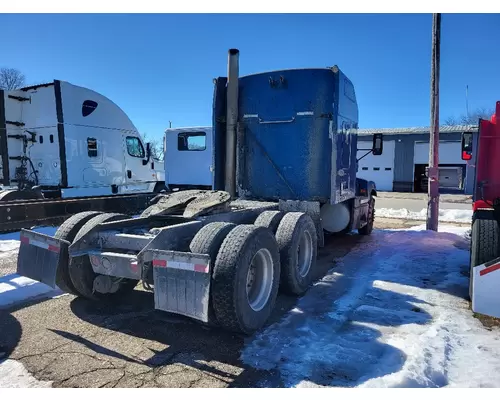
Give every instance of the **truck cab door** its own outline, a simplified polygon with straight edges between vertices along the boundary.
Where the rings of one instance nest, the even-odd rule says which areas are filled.
[[[126,183],[123,191],[127,193],[134,192],[149,192],[153,190],[156,181],[155,172],[153,166],[154,161],[152,157],[147,159],[146,147],[138,136],[132,135],[124,135],[123,139],[124,143],[125,169],[125,181]]]

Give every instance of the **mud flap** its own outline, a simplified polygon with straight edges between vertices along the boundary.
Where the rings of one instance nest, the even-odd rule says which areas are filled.
[[[17,267],[17,274],[45,284],[55,289],[57,288],[56,283],[56,275],[61,263],[68,263],[68,252],[69,242],[51,237],[46,235],[28,230],[22,229],[20,235],[21,242],[18,256]]]
[[[144,260],[153,264],[153,276],[155,309],[190,317],[208,323],[208,315],[210,284],[210,260],[209,255],[152,249],[145,252]]]
[[[493,260],[473,267],[472,292],[472,311],[481,314],[496,318],[500,318],[500,293],[498,289],[500,286],[500,257]]]

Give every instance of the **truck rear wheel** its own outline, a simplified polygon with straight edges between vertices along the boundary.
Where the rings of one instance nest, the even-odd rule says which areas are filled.
[[[54,236],[55,238],[67,241],[71,243],[84,224],[92,218],[103,213],[95,211],[88,211],[86,212],[81,212],[74,215],[67,219],[57,230]],[[56,279],[56,285],[65,292],[78,296],[80,295],[72,283],[69,273],[68,263],[62,263],[60,268],[57,270]]]
[[[69,274],[72,282],[77,292],[82,296],[91,300],[101,300],[118,296],[133,290],[139,281],[128,279],[123,279],[118,290],[113,293],[104,294],[93,291],[94,283],[94,279],[98,276],[93,270],[88,256],[82,256],[73,258],[69,261]],[[130,217],[126,215],[117,213],[105,213],[96,216],[87,221],[75,236],[74,241],[78,240],[97,226],[102,223],[116,221]]]
[[[190,243],[190,250],[192,253],[203,254],[208,254],[210,257],[211,269],[213,274],[213,268],[219,250],[224,240],[231,230],[237,226],[236,224],[223,222],[214,222],[206,225],[201,229],[197,233]],[[208,314],[209,318],[208,325],[218,325],[213,306],[213,300],[210,296]]]
[[[275,234],[282,219],[285,213],[281,211],[263,211],[257,218],[253,225],[267,228],[271,230]]]
[[[369,202],[367,219],[368,221],[367,225],[363,226],[363,227],[358,229],[358,233],[362,235],[369,235],[372,233],[374,224],[375,214],[375,198],[372,196]]]
[[[280,259],[278,247],[275,237],[269,229],[252,225],[240,225],[232,229],[223,242],[216,258],[212,278],[212,298],[217,321],[225,329],[246,334],[250,334],[261,328],[266,322],[270,316],[275,303],[278,291],[280,275]]]
[[[470,270],[469,293],[470,299],[472,299],[473,277],[473,267],[495,259],[500,256],[500,243],[499,239],[500,231],[497,220],[477,219],[473,221],[471,237],[471,255]]]
[[[276,234],[276,239],[279,247],[282,273],[281,274],[281,289],[288,294],[296,295],[300,295],[304,293],[312,283],[314,278],[314,267],[317,256],[317,232],[313,221],[307,214],[299,212],[290,212],[285,215],[279,225]]]

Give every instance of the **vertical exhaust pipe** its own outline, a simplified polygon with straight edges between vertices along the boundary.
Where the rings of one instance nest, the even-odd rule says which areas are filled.
[[[228,71],[227,94],[226,125],[226,152],[225,175],[225,190],[230,194],[232,198],[236,197],[236,135],[238,116],[238,92],[239,70],[239,49],[230,49],[228,53]]]

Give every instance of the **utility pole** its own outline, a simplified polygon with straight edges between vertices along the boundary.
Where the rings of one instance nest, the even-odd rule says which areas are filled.
[[[431,73],[431,101],[430,117],[431,121],[429,153],[428,184],[428,200],[427,223],[427,230],[438,231],[439,207],[439,83],[440,61],[440,37],[441,13],[433,14],[432,52]]]

